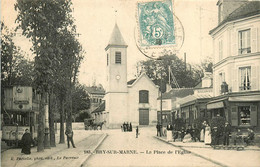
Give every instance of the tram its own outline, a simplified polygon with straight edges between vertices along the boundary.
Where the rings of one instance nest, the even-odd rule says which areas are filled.
[[[40,95],[35,92],[32,87],[28,86],[11,86],[9,87],[5,87],[3,91],[4,91],[4,103],[1,110],[2,126],[2,141],[6,142],[8,146],[16,145],[17,146],[19,145],[22,137],[26,129],[29,129],[33,139],[37,142],[38,121],[39,109],[40,99]]]

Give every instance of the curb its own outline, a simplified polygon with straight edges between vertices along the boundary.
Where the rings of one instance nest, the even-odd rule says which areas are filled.
[[[154,136],[154,138],[158,138],[157,139],[162,141],[175,147],[177,147],[184,151],[187,151],[196,156],[211,162],[215,164],[223,167],[227,167],[227,165],[221,163],[216,161],[203,156],[199,154],[193,152],[187,149],[184,149],[183,146],[179,146],[172,143],[168,142],[163,139],[160,138],[156,136]]]
[[[93,152],[102,144],[102,143],[106,138],[108,135],[106,132],[102,137],[100,141],[98,143],[94,148],[94,149],[90,151]],[[79,167],[83,167],[84,164],[85,166],[85,164],[89,158],[90,158],[92,154],[88,154],[90,155],[87,155],[85,159],[81,161]]]
[[[174,143],[168,142],[171,144],[175,146],[175,147],[179,147],[192,148],[199,148],[210,149],[213,147],[207,147],[203,146],[205,147],[201,146],[187,146],[172,144]],[[260,148],[252,148],[244,147],[245,152],[246,150],[255,151],[260,151]],[[154,137],[164,141],[167,142],[169,141],[166,141],[166,139],[161,138],[157,136],[154,136]]]

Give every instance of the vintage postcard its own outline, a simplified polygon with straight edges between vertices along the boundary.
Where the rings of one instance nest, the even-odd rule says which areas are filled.
[[[75,167],[98,166],[185,166],[189,167],[234,166],[259,166],[260,162],[260,16],[260,1],[256,0],[102,0],[1,0],[1,167]]]

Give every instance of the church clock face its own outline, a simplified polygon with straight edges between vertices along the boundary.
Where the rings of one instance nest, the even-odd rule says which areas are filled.
[[[119,80],[121,78],[120,75],[116,75],[116,79]]]

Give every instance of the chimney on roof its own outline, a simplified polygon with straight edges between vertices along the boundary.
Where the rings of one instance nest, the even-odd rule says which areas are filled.
[[[204,77],[202,79],[202,88],[209,87],[212,85],[212,73],[210,72],[204,72]]]
[[[234,11],[242,5],[247,2],[249,1],[247,0],[218,0],[217,4],[218,8],[218,23],[220,23],[224,20]]]

